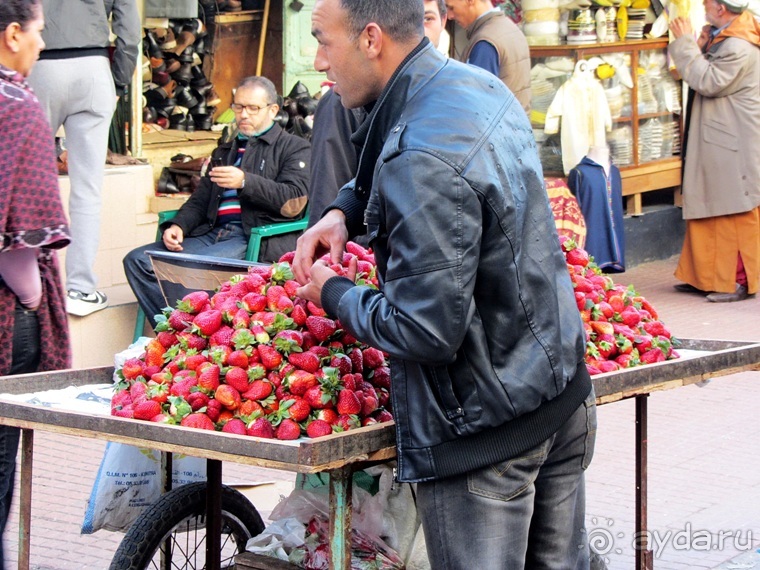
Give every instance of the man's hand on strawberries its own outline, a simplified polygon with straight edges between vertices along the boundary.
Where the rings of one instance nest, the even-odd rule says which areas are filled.
[[[323,259],[317,259],[310,269],[310,281],[305,285],[301,287],[297,290],[297,295],[321,307],[321,294],[324,283],[333,277],[341,275]],[[355,283],[357,271],[357,258],[353,256],[343,274],[347,278]]]
[[[348,237],[344,213],[336,208],[328,212],[319,222],[309,229],[298,239],[295,256],[292,267],[296,280],[303,285],[309,283],[311,271],[317,259],[329,252],[332,263],[341,263]]]

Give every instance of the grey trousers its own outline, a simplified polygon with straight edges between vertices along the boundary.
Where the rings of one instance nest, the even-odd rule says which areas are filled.
[[[65,132],[71,188],[69,206],[71,241],[66,254],[66,288],[89,294],[96,290],[97,282],[94,265],[99,243],[103,184],[109,129],[116,102],[116,93],[108,59],[99,55],[69,59],[41,60],[36,63],[30,76],[29,81],[47,114],[54,134],[62,124]]]

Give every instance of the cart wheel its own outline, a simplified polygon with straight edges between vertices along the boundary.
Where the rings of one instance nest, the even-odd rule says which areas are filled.
[[[205,568],[205,538],[206,482],[199,482],[185,485],[166,493],[139,516],[131,526],[119,546],[108,570],[182,569],[187,570],[200,570]],[[222,486],[221,500],[222,512],[221,568],[233,568],[235,555],[243,551],[248,539],[261,533],[265,526],[258,512],[245,496],[230,487]],[[162,563],[162,551],[165,544],[166,552]]]

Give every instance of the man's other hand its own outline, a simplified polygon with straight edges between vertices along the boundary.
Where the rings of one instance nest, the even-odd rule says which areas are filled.
[[[210,173],[210,180],[222,188],[235,189],[239,189],[243,187],[245,178],[245,172],[239,168],[232,166],[220,166],[212,169]]]
[[[673,34],[676,39],[680,38],[684,35],[693,35],[693,29],[690,20],[682,17],[679,17],[672,20],[669,26],[670,30]]]
[[[181,243],[183,242],[184,236],[182,228],[175,224],[173,224],[165,230],[162,237],[164,245],[169,251],[178,252],[183,250]]]

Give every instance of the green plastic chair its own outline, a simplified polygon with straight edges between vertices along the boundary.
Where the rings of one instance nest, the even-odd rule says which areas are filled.
[[[302,231],[306,229],[309,217],[309,207],[307,206],[301,219],[290,221],[264,225],[252,228],[247,248],[245,260],[251,262],[257,262],[259,257],[262,240],[269,237]],[[133,342],[137,341],[142,335],[146,316],[139,304],[133,337]],[[174,218],[179,210],[170,210],[158,212],[158,227]],[[157,228],[157,240],[161,240],[161,231]]]

